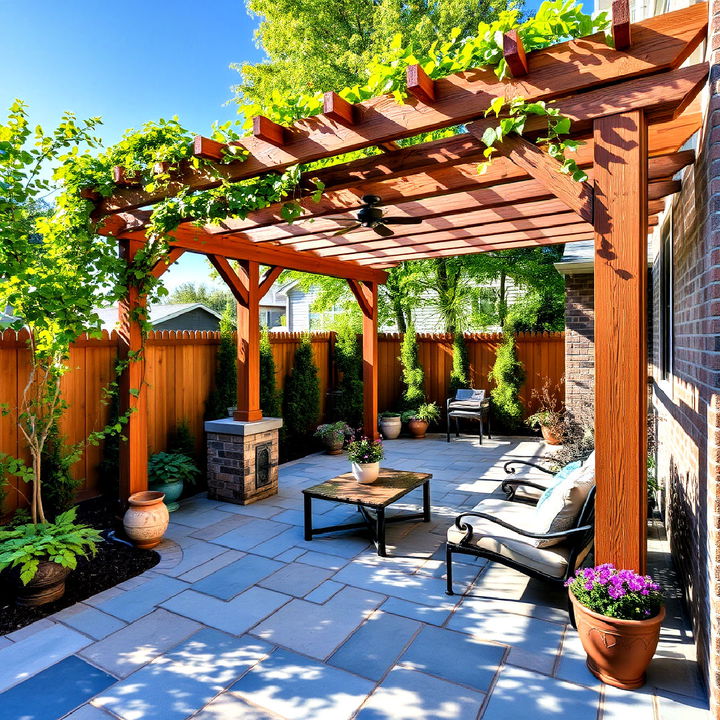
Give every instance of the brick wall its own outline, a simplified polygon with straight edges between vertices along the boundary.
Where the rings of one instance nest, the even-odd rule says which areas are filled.
[[[565,343],[565,397],[567,411],[577,417],[581,415],[583,408],[592,408],[594,404],[594,275],[590,273],[566,275],[566,296],[565,319],[566,326]]]
[[[711,24],[710,52],[712,63],[706,118],[698,143],[698,161],[683,173],[683,189],[674,200],[672,215],[673,233],[673,365],[670,377],[664,380],[659,373],[659,272],[653,271],[653,404],[657,414],[658,476],[666,485],[666,516],[673,555],[684,584],[687,602],[695,628],[699,662],[708,683],[714,718],[720,715],[720,494],[719,486],[720,438],[719,413],[720,375],[720,65],[720,0],[710,4]]]

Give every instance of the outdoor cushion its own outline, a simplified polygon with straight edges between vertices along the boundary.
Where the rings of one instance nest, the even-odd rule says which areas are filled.
[[[527,476],[528,480],[537,485],[542,485],[544,489],[537,488],[523,485],[516,485],[513,499],[517,499],[528,500],[538,502],[545,493],[563,480],[571,472],[582,465],[582,461],[576,461],[566,465],[553,476],[545,475],[531,475]],[[521,478],[511,478],[518,481]]]
[[[534,520],[531,526],[534,532],[542,534],[559,532],[571,528],[580,512],[589,493],[595,482],[594,458],[573,470],[558,483],[546,490],[534,508]],[[533,543],[538,547],[549,547],[562,541],[557,539],[537,540]]]
[[[567,568],[570,551],[566,545],[559,544],[549,548],[536,547],[531,539],[486,520],[470,516],[463,521],[473,527],[473,536],[468,545],[480,549],[490,551],[549,576],[559,578],[563,577]],[[475,511],[489,514],[517,527],[532,531],[534,508],[529,506],[503,500],[487,499],[475,506]],[[447,532],[447,541],[458,544],[466,534],[453,524]]]
[[[461,388],[456,391],[455,401],[471,400],[483,400],[485,396],[485,390],[483,389]]]

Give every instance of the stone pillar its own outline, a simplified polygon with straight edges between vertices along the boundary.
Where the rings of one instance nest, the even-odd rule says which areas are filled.
[[[585,273],[565,275],[566,297],[565,322],[565,389],[566,407],[570,415],[579,420],[593,421],[594,391],[594,277],[592,271]]]
[[[228,418],[206,422],[208,495],[210,499],[244,505],[275,495],[278,491],[278,433],[283,421],[279,418],[266,418],[253,422],[243,422]]]

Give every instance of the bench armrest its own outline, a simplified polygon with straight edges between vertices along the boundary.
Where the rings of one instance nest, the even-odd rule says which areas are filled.
[[[510,460],[504,464],[504,469],[507,474],[516,474],[516,468],[512,465],[521,465],[535,468],[547,474],[553,475],[557,474],[552,471],[541,465],[532,462],[519,460]]]
[[[536,539],[564,539],[571,535],[583,533],[593,528],[590,524],[558,532],[541,534],[530,532],[512,525],[494,516],[481,512],[469,511],[457,516],[454,524],[457,529],[466,532],[460,544],[469,542],[473,535],[473,530],[472,525],[462,522],[462,518],[471,516],[480,518],[529,538]]]

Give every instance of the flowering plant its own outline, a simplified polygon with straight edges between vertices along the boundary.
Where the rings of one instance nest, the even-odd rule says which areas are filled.
[[[654,582],[650,576],[642,576],[631,570],[618,570],[611,564],[604,564],[593,568],[586,568],[578,571],[575,576],[568,579],[565,584],[581,604],[590,610],[604,616],[627,620],[647,620],[658,614],[662,605],[663,599],[660,585]]]
[[[355,431],[343,421],[339,421],[331,424],[323,424],[317,427],[313,437],[321,440],[333,443],[343,441],[347,438],[353,437]]]
[[[372,441],[366,437],[363,438],[348,445],[347,451],[350,461],[360,464],[365,464],[378,462],[384,458],[384,449],[381,440]]]

